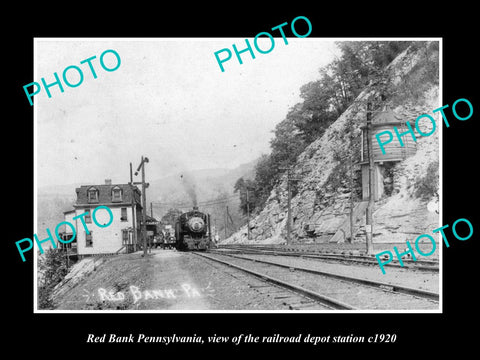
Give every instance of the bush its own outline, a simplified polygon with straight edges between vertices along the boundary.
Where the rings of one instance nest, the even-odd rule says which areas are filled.
[[[428,200],[437,195],[438,191],[439,181],[439,165],[438,161],[429,164],[425,177],[418,177],[414,185],[414,191],[415,197],[420,198],[424,200]]]
[[[39,270],[43,275],[42,283],[38,287],[38,305],[39,309],[53,309],[54,305],[51,299],[51,295],[55,286],[63,280],[68,272],[67,267],[67,261],[65,255],[61,249],[50,249],[45,252],[45,257],[39,261]]]
[[[421,58],[403,78],[401,82],[393,88],[392,105],[400,105],[409,100],[412,100],[419,104],[424,104],[424,93],[432,85],[439,85],[439,59],[438,42],[421,42],[412,46],[412,48],[420,54]]]

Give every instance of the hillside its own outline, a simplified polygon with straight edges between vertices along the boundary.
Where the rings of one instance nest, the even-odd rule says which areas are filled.
[[[292,210],[292,240],[298,243],[323,242],[344,242],[349,240],[350,195],[353,191],[354,227],[354,242],[364,242],[365,207],[361,200],[362,186],[360,168],[361,126],[365,124],[366,116],[365,101],[373,95],[378,95],[370,84],[359,94],[354,103],[350,106],[328,127],[323,135],[312,143],[297,157],[295,165],[291,171],[293,179]],[[438,180],[439,151],[438,130],[433,135],[426,137],[417,136],[416,154],[402,161],[385,165],[384,182],[385,192],[375,204],[374,213],[374,243],[404,242],[431,230],[439,222],[438,213],[429,211],[427,205],[434,204],[439,195],[430,187],[432,180]],[[387,103],[394,114],[404,122],[413,121],[421,114],[430,113],[440,106],[438,85],[422,83],[422,75],[429,64],[438,59],[438,51],[427,54],[417,49],[408,48],[397,56],[386,68],[393,80],[387,90],[395,95]],[[285,173],[279,183],[271,192],[265,205],[250,222],[251,241],[257,243],[285,243],[287,223],[287,177]],[[223,243],[234,243],[247,242],[247,230],[246,226],[229,238]],[[354,163],[350,169],[350,159]]]
[[[244,217],[239,210],[239,195],[233,192],[235,182],[239,177],[252,178],[256,160],[233,169],[209,169],[193,171],[186,173],[180,173],[150,182],[150,186],[147,190],[147,202],[153,201],[153,216],[159,219],[171,208],[176,208],[185,211],[191,209],[195,202],[202,211],[208,212],[211,216],[212,222],[220,236],[224,238],[226,224],[227,234],[231,234],[239,228],[245,221]],[[228,206],[228,218],[226,215]]]
[[[158,179],[149,182],[150,186],[147,191],[147,202],[153,201],[159,204],[178,204],[190,207],[195,200],[200,203],[213,200],[219,197],[232,196],[234,182],[241,176],[251,176],[256,160],[233,169],[206,169],[184,172]]]
[[[75,184],[70,187],[59,187],[57,192],[50,187],[46,188],[39,188],[37,194],[37,223],[40,231],[44,231],[47,228],[52,228],[58,223],[64,220],[63,212],[71,210],[76,197],[75,190]]]

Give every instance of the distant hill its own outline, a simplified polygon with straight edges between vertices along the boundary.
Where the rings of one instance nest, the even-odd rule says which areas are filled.
[[[254,173],[254,168],[256,161],[242,165],[234,169],[205,169],[179,173],[155,180],[149,181],[150,186],[147,190],[147,202],[174,203],[192,205],[195,199],[199,203],[216,199],[222,196],[231,196],[233,193],[233,187],[238,178],[243,177],[252,177]]]
[[[63,212],[67,211],[72,209],[76,198],[75,185],[70,186],[60,186],[56,192],[53,187],[41,188],[37,189],[37,220],[38,232],[43,233],[47,227],[51,230],[55,228],[56,224],[64,220]]]
[[[216,225],[216,229],[223,239],[227,227],[227,235],[231,234],[247,221],[239,211],[239,195],[233,192],[234,184],[240,177],[251,178],[254,174],[256,160],[233,169],[207,169],[181,173],[155,180],[150,182],[150,186],[147,190],[147,203],[153,202],[153,216],[159,220],[170,208],[176,208],[185,211],[191,209],[195,202],[201,211],[207,212],[211,215],[212,225]]]

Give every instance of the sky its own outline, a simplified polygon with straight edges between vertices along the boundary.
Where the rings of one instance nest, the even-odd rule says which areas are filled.
[[[269,144],[275,125],[284,119],[289,109],[300,101],[300,86],[319,78],[319,70],[340,54],[332,39],[288,38],[288,46],[279,38],[275,38],[275,46],[269,54],[260,54],[254,47],[255,59],[247,52],[242,54],[243,64],[239,64],[232,49],[232,43],[242,50],[245,46],[245,38],[215,38],[193,39],[172,38],[144,39],[106,39],[36,38],[34,80],[40,84],[42,77],[47,84],[54,82],[54,71],[63,80],[64,93],[56,86],[49,87],[52,97],[48,98],[44,88],[34,98],[36,149],[35,161],[37,187],[82,183],[87,184],[100,184],[111,178],[113,183],[129,182],[129,162],[138,167],[142,154],[150,159],[146,167],[147,179],[156,179],[183,171],[203,169],[234,168],[270,152]],[[63,70],[70,65],[78,66],[85,77],[78,87],[67,87],[62,78]],[[117,70],[108,72],[101,67],[99,60],[101,54],[111,48],[120,55],[121,63]],[[225,71],[221,72],[213,52],[229,47],[233,54],[231,59],[223,64]],[[113,53],[106,53],[104,59],[106,66],[112,68],[117,64]],[[72,84],[80,81],[76,70],[68,70],[67,77]],[[96,56],[91,62],[97,75],[95,80],[87,64],[80,61]],[[270,41],[266,38],[258,43],[261,49],[268,49]]]

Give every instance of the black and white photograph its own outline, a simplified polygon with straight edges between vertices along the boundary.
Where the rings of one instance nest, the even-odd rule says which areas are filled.
[[[36,162],[37,238],[49,238],[44,229],[55,227],[54,241],[44,241],[36,252],[37,275],[36,302],[38,311],[367,311],[441,311],[439,240],[431,231],[439,227],[441,146],[436,123],[442,122],[441,113],[432,111],[441,107],[441,39],[323,39],[262,36],[253,41],[239,38],[206,39],[35,39],[36,75],[42,77],[41,91],[34,96],[37,140]],[[60,80],[54,83],[56,71]]]
[[[20,357],[30,347],[32,356],[59,359],[68,356],[108,357],[203,358],[239,356],[281,358],[291,355],[315,359],[330,356],[431,357],[457,351],[469,354],[478,340],[474,325],[479,226],[476,163],[479,105],[476,87],[475,10],[465,3],[426,7],[405,3],[284,3],[162,4],[89,4],[55,8],[52,4],[30,4],[6,13],[9,21],[4,21],[5,126],[2,152],[5,268],[4,301],[7,352]]]

